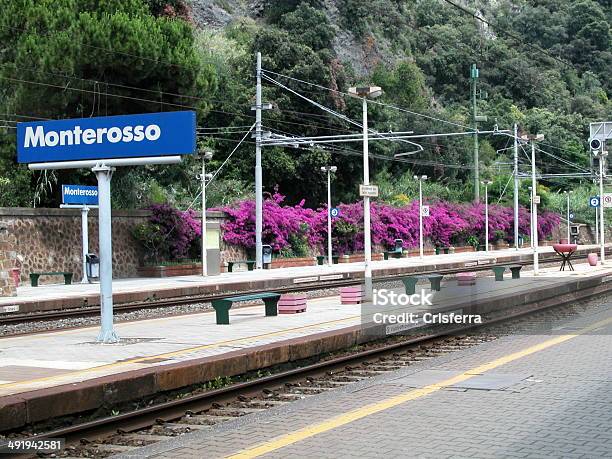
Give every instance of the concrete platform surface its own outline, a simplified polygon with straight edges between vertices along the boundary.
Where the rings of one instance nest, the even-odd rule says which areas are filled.
[[[397,371],[225,423],[113,457],[118,458],[155,458],[180,459],[203,458],[341,458],[345,457],[376,458],[410,457],[415,458],[595,458],[612,457],[612,368],[612,303],[600,304],[561,329],[559,335],[530,335],[508,336],[412,365]]]
[[[132,302],[175,297],[185,295],[196,295],[209,294],[217,292],[272,288],[283,286],[301,284],[309,284],[345,278],[359,278],[363,276],[364,262],[342,263],[331,266],[315,266],[284,268],[254,271],[242,271],[204,278],[200,276],[183,276],[167,278],[146,278],[116,279],[113,283],[114,302]],[[25,312],[42,309],[56,309],[99,304],[99,284],[74,284],[70,285],[56,284],[33,287],[24,284],[18,288],[16,297],[0,297],[0,312]],[[469,252],[454,254],[424,256],[424,260],[414,257],[372,262],[373,277],[406,272],[490,264],[498,260],[509,263],[518,261],[531,262],[531,249],[525,248],[520,250],[508,249],[485,252]],[[544,246],[539,248],[541,260],[560,260],[551,247]],[[598,252],[598,246],[582,245],[578,249],[582,255],[594,251]]]
[[[457,287],[454,280],[443,281],[441,292],[433,292],[433,306],[393,307],[382,308],[374,305],[341,305],[339,295],[308,300],[307,313],[266,317],[263,305],[230,309],[230,325],[216,325],[214,311],[114,324],[121,341],[116,344],[101,344],[94,342],[99,328],[94,327],[21,336],[0,338],[0,396],[8,395],[77,382],[154,366],[162,366],[226,353],[352,327],[372,322],[371,313],[380,310],[390,311],[449,310],[462,306],[490,304],[500,305],[506,300],[532,290],[553,289],[552,295],[564,293],[561,288],[572,279],[601,281],[601,277],[612,273],[612,267],[605,266],[591,267],[584,263],[576,265],[576,271],[559,272],[555,267],[542,269],[537,279],[528,271],[518,280],[511,279],[507,274],[504,282],[495,282],[492,277],[480,278],[476,286]],[[428,285],[419,285],[418,289],[425,288],[428,292]]]

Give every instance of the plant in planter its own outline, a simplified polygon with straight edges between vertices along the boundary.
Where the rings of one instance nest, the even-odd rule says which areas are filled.
[[[153,274],[152,266],[167,268],[170,266],[189,265],[195,270],[194,259],[199,258],[201,229],[200,222],[196,220],[194,211],[183,212],[166,204],[150,206],[151,215],[147,222],[135,226],[132,231],[132,235],[142,246],[144,250],[142,267],[149,267],[145,271],[149,274]],[[158,269],[159,273],[169,271],[169,269]],[[179,272],[181,268],[173,268],[173,271]],[[180,272],[180,274],[190,274],[190,272]]]
[[[500,248],[505,245],[506,245],[505,240],[506,236],[507,236],[505,231],[500,230],[496,230],[494,234],[494,243],[496,247],[496,248]]]
[[[472,235],[471,235],[466,238],[466,242],[468,245],[473,247],[474,251],[476,251],[478,250],[479,242],[478,238],[476,236]]]

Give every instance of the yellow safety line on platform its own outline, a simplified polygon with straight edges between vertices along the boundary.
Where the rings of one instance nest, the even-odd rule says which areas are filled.
[[[331,324],[346,322],[360,318],[360,316],[351,316],[351,317],[313,324],[259,335],[229,340],[187,348],[171,352],[126,360],[75,371],[67,370],[67,372],[62,374],[41,378],[24,381],[13,382],[6,384],[0,384],[0,389],[15,387],[32,383],[51,381],[62,378],[66,376],[74,376],[107,369],[124,366],[129,364],[148,363],[147,361],[163,358],[169,358],[202,350],[219,347],[230,344],[241,343],[246,343],[263,338],[288,334],[299,331]]]
[[[406,402],[420,398],[438,391],[444,388],[467,380],[477,375],[548,348],[612,323],[612,317],[582,329],[574,334],[560,336],[511,354],[502,357],[471,369],[459,375],[431,385],[405,392],[393,397],[358,408],[313,425],[300,429],[292,433],[281,436],[230,456],[225,459],[246,459],[258,457],[271,452],[366,417],[397,406]]]

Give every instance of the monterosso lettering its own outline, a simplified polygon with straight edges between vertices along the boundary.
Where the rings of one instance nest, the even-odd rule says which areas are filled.
[[[152,124],[145,126],[142,125],[132,126],[90,129],[83,129],[79,126],[75,126],[74,129],[55,131],[50,130],[45,131],[44,126],[26,127],[24,143],[24,148],[35,147],[50,147],[70,145],[78,145],[83,144],[87,145],[109,143],[119,143],[140,142],[144,140],[155,141],[161,137],[161,129],[159,125]]]

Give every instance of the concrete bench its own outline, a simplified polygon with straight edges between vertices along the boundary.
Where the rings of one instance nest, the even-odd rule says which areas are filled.
[[[457,284],[460,286],[464,286],[475,285],[476,283],[476,273],[474,272],[462,272],[456,274]]]
[[[233,272],[233,269],[234,265],[241,264],[246,264],[247,266],[248,271],[253,271],[256,261],[252,260],[236,260],[234,261],[228,261],[228,272]]]
[[[34,272],[29,274],[32,287],[38,287],[39,277],[43,275],[53,275],[57,276],[61,275],[65,277],[64,278],[65,285],[70,285],[72,282],[73,272],[37,272],[39,273]]]
[[[280,298],[278,305],[278,314],[292,314],[305,312],[307,307],[307,298],[306,294],[283,294]]]
[[[278,293],[271,293],[265,293],[245,295],[221,299],[216,299],[212,301],[212,305],[216,313],[216,324],[229,324],[229,311],[234,303],[248,301],[252,301],[260,299],[264,301],[265,307],[265,316],[277,316],[277,305],[281,295]]]
[[[415,290],[417,282],[421,280],[427,279],[430,283],[430,290],[440,291],[441,287],[441,281],[444,276],[440,274],[436,273],[420,275],[408,276],[401,279],[404,285],[405,289],[407,295],[415,294]]]

